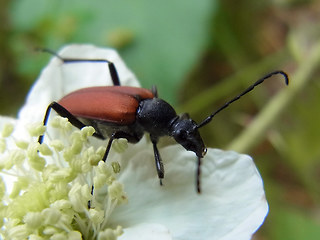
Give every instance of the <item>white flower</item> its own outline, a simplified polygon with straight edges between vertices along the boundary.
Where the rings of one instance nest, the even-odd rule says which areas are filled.
[[[18,120],[10,119],[4,117],[0,118],[0,129],[2,133],[0,140],[1,157],[0,162],[2,180],[0,186],[0,195],[2,199],[0,213],[3,218],[1,232],[3,238],[18,239],[24,238],[37,239],[65,239],[83,239],[158,240],[173,239],[177,240],[214,239],[250,239],[252,235],[263,222],[268,210],[262,180],[251,158],[234,152],[210,149],[202,162],[202,194],[196,194],[195,181],[196,158],[194,153],[185,151],[180,145],[167,146],[159,149],[165,166],[164,186],[160,186],[155,167],[152,145],[145,137],[138,144],[120,145],[117,152],[112,148],[106,163],[99,161],[102,157],[107,141],[100,141],[91,136],[93,132],[91,127],[78,130],[73,129],[65,119],[50,117],[43,146],[39,146],[36,136],[43,132],[41,125],[31,125],[29,133],[25,129],[25,125],[42,121],[47,105],[54,100],[58,100],[67,93],[83,87],[112,85],[106,63],[74,63],[64,64],[57,58],[53,58],[29,93],[26,104],[20,112]],[[79,58],[107,59],[115,63],[122,85],[138,86],[138,82],[114,50],[98,48],[91,45],[69,45],[60,52],[61,56]],[[91,193],[94,184],[93,196]]]

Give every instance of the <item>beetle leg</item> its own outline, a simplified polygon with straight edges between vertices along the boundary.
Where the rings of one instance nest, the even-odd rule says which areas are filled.
[[[102,160],[105,162],[109,153],[109,152],[111,148],[112,143],[115,138],[115,133],[113,133],[110,138],[107,146],[106,149],[105,153]]]
[[[64,58],[60,57],[60,58],[64,63],[68,63],[85,62],[103,62],[108,64],[108,68],[111,76],[112,81],[114,86],[120,86],[120,82],[118,74],[113,62],[109,61],[105,59],[74,59]]]
[[[112,143],[115,138],[116,133],[113,133],[110,138],[108,142],[108,145],[107,145],[105,153],[102,159],[105,162],[107,158],[111,148]],[[94,191],[94,185],[92,185],[91,190],[91,194],[93,197]],[[91,201],[88,201],[88,209],[92,208],[91,207]]]
[[[162,180],[164,177],[164,169],[161,157],[158,150],[157,145],[157,141],[155,140],[151,140],[153,145],[154,154],[156,167],[157,173],[160,181],[160,185],[162,185]]]
[[[64,58],[53,51],[49,49],[45,48],[37,48],[38,51],[41,51],[46,52],[55,56],[61,60],[65,63],[85,62],[103,62],[108,64],[108,66],[112,81],[113,81],[114,86],[120,86],[120,82],[117,71],[114,65],[114,63],[105,59],[78,59],[68,58]]]
[[[52,102],[47,108],[43,122],[43,125],[46,126],[48,121],[49,116],[52,108],[53,109],[60,115],[60,116],[68,118],[69,122],[74,126],[80,129],[86,126],[67,110],[57,102]],[[103,139],[104,139],[104,137],[98,133],[94,133],[93,135],[98,138]],[[44,135],[40,135],[42,136],[39,136],[38,141],[40,144],[43,142]]]
[[[89,200],[87,204],[89,210],[90,208],[91,210],[91,200]],[[94,187],[92,184],[91,189],[91,194],[93,197],[94,191]]]
[[[158,98],[158,94],[157,87],[154,85],[152,85],[151,91],[156,98]]]
[[[111,148],[112,143],[115,138],[115,133],[113,133],[109,140],[108,145],[107,145],[105,153],[102,160],[105,162],[109,153],[109,152]],[[93,197],[94,191],[94,185],[92,185],[91,190],[91,194]],[[91,201],[88,201],[88,209],[92,208],[91,207]]]
[[[199,156],[198,159],[197,164],[196,179],[196,185],[197,191],[200,195],[201,191],[201,178],[200,180],[201,172],[201,160],[202,160]]]
[[[108,155],[111,148],[112,143],[114,139],[117,139],[124,138],[128,140],[128,142],[135,143],[136,143],[141,139],[142,135],[134,135],[126,133],[126,132],[119,131],[111,134],[106,150],[104,156],[102,160],[105,161],[106,161]]]

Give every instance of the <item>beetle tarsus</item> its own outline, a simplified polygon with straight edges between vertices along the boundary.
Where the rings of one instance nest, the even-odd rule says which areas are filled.
[[[159,179],[160,185],[161,186],[163,186],[163,183],[161,178]]]

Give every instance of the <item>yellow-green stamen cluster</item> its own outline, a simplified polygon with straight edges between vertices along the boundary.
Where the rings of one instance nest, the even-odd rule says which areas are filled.
[[[60,139],[49,140],[49,136],[45,136],[45,143],[37,143],[38,136],[43,134],[45,130],[41,124],[34,125],[28,128],[29,133],[33,138],[32,142],[18,140],[11,136],[14,129],[12,125],[4,125],[0,139],[0,169],[2,178],[0,178],[0,194],[1,200],[0,207],[1,223],[0,238],[11,239],[111,239],[115,239],[122,234],[122,228],[118,227],[114,229],[108,227],[109,217],[115,207],[127,201],[122,184],[116,180],[120,169],[119,163],[114,161],[110,164],[101,161],[105,150],[101,147],[96,149],[88,144],[88,137],[92,136],[94,132],[93,127],[86,127],[81,130],[74,130],[66,119],[59,117],[52,121],[54,126],[67,136]],[[15,178],[13,185],[7,189],[5,183],[10,176]],[[15,142],[15,147],[8,148],[8,141]]]

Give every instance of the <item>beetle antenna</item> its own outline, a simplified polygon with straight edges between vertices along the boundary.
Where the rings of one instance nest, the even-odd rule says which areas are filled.
[[[58,58],[63,61],[65,60],[55,52],[53,50],[46,48],[35,48],[36,51],[45,52],[57,57]]]
[[[274,75],[279,74],[283,75],[286,85],[290,84],[289,83],[289,79],[288,76],[285,72],[281,71],[275,71],[268,74],[262,78],[257,81],[240,94],[231,100],[225,103],[224,105],[214,112],[199,124],[198,123],[197,128],[200,128],[207,124],[211,121],[213,117],[221,111],[226,108],[232,103],[236,101],[246,94],[253,90],[255,87],[263,82],[267,79]]]

